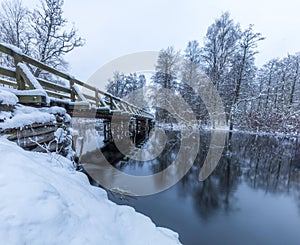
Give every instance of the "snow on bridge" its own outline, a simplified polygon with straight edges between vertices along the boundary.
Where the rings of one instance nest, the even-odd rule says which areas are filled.
[[[76,116],[103,118],[111,118],[113,114],[131,116],[139,120],[146,120],[151,121],[154,119],[153,115],[143,109],[129,103],[108,93],[102,91],[97,88],[83,82],[66,73],[53,68],[28,56],[23,54],[19,49],[11,45],[0,43],[0,52],[12,58],[14,63],[14,68],[4,67],[0,66],[0,84],[6,89],[15,94],[18,98],[20,104],[36,106],[57,106],[64,107],[71,116],[76,112]],[[33,67],[41,70],[65,82],[65,86],[51,81],[35,77],[32,72]],[[83,93],[81,89],[85,89],[86,93]]]

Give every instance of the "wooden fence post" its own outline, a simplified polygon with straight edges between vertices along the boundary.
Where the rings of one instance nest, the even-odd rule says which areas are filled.
[[[76,100],[75,96],[75,92],[73,87],[74,85],[75,84],[73,79],[68,80],[70,81],[70,91],[71,95],[70,93],[70,98],[72,102],[75,102],[75,98]]]
[[[96,106],[99,107],[100,105],[99,94],[97,90],[95,90],[95,94]]]
[[[22,62],[22,56],[18,54],[15,53],[13,56],[14,58],[14,63],[16,70],[16,81],[18,86],[18,90],[25,90],[25,82],[21,75],[20,70],[20,68],[18,68],[18,63]]]
[[[113,98],[110,96],[110,110],[114,110]]]

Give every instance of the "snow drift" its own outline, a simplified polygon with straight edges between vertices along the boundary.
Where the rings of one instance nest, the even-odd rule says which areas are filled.
[[[106,244],[126,244],[130,245],[139,244],[180,244],[177,234],[167,229],[156,227],[149,218],[136,212],[133,208],[126,206],[119,206],[108,200],[105,191],[90,185],[87,178],[84,174],[75,171],[71,161],[56,154],[47,154],[32,152],[26,152],[13,143],[0,137],[0,152],[1,156],[0,173],[0,240],[2,244]]]

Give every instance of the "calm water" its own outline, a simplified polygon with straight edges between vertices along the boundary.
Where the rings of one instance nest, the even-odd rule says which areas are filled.
[[[133,197],[109,192],[109,198],[116,203],[129,205],[148,216],[159,226],[167,227],[179,233],[181,242],[185,244],[295,244],[300,244],[300,143],[296,138],[277,138],[269,136],[263,136],[235,133],[232,138],[231,149],[227,146],[217,168],[209,178],[203,182],[198,181],[199,172],[205,158],[210,140],[210,133],[201,133],[201,143],[197,158],[193,166],[186,176],[172,188],[158,194],[144,197]],[[117,152],[113,144],[101,145],[101,134],[99,137],[102,150],[106,151],[106,156],[115,167],[127,173],[138,175],[148,175],[164,169],[177,155],[180,144],[180,132],[167,132],[168,144],[160,156],[154,160],[143,162],[125,159],[123,155]],[[92,150],[85,153],[82,160],[87,168],[101,164]],[[149,142],[143,145],[144,149],[148,147]]]

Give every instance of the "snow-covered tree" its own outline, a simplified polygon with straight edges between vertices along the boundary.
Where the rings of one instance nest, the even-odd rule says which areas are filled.
[[[119,72],[115,72],[112,79],[109,80],[107,85],[106,88],[107,92],[108,92],[117,97],[122,98],[128,95],[132,92],[136,90],[144,87],[146,83],[146,79],[144,75],[143,74],[139,75],[135,73],[131,73],[127,75],[123,75],[125,74]]]
[[[178,74],[179,68],[178,64],[180,55],[178,51],[177,53],[173,47],[168,47],[166,50],[162,49],[159,54],[156,67],[156,73],[153,78],[154,82],[159,84],[160,85],[164,88],[169,89],[174,88],[173,83],[176,79]]]
[[[204,46],[201,50],[201,66],[204,70],[211,80],[215,85],[223,101],[228,119],[231,108],[231,104],[230,102],[233,95],[234,87],[234,82],[231,78],[230,80],[233,63],[235,59],[238,48],[238,42],[240,38],[241,33],[240,29],[239,24],[234,23],[233,19],[231,19],[229,13],[225,12],[208,28],[207,33],[204,40]]]
[[[207,116],[208,116],[205,106],[197,94],[195,90],[200,89],[203,84],[201,80],[202,76],[200,67],[201,51],[199,44],[196,40],[189,42],[184,52],[184,61],[181,67],[181,74],[180,78],[181,82],[180,82],[178,90],[180,94],[184,99],[188,103],[199,120],[203,121],[208,120]]]
[[[243,114],[248,116],[248,110],[247,106],[250,105],[251,106],[252,101],[252,97],[255,97],[254,90],[254,84],[256,72],[256,68],[254,62],[255,56],[257,53],[257,43],[265,38],[259,33],[255,33],[253,30],[253,25],[251,25],[244,31],[243,31],[238,41],[238,45],[236,53],[233,61],[229,79],[233,81],[234,87],[232,95],[229,101],[231,107],[229,117],[229,127],[231,131],[233,129],[234,121],[234,114]],[[244,103],[239,103],[242,98]]]
[[[222,83],[226,77],[231,67],[231,65],[234,59],[238,43],[240,36],[240,29],[239,25],[234,23],[234,22],[230,17],[229,13],[225,11],[220,18],[216,19],[214,23],[208,28],[206,36],[204,40],[204,46],[201,51],[201,55],[202,61],[203,66],[213,82],[219,88],[220,83]]]
[[[162,49],[159,54],[156,67],[156,72],[152,79],[155,84],[160,86],[165,89],[175,91],[177,87],[177,83],[176,79],[178,75],[179,69],[178,63],[179,61],[180,55],[178,51],[177,53],[173,47],[169,47],[166,49]],[[157,108],[156,115],[157,113],[157,119],[163,121],[169,121],[168,118],[169,117],[165,110],[161,110],[160,108]],[[158,98],[163,106],[163,107],[168,108],[169,105],[168,101],[165,97],[163,98]]]

